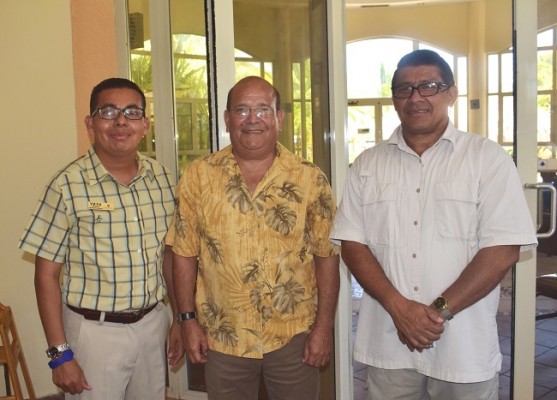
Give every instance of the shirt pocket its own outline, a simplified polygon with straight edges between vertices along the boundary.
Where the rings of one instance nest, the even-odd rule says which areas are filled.
[[[111,246],[113,233],[111,231],[111,211],[84,209],[80,209],[75,212],[76,218],[76,224],[74,229],[76,229],[77,240],[79,241],[79,247],[84,250],[89,250],[97,248],[100,245]]]
[[[468,240],[472,240],[477,237],[478,196],[477,184],[470,182],[438,182],[435,187],[436,210],[437,220],[437,231],[441,237],[452,239]]]
[[[374,185],[370,185],[364,188],[362,195],[362,200],[364,213],[365,231],[369,245],[374,246],[380,245],[381,246],[396,246],[395,219],[397,215],[396,205],[397,203],[397,189],[396,185],[390,184],[378,187]]]

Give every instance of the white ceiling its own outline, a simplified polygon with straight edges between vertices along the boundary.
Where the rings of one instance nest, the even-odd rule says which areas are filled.
[[[358,8],[365,7],[363,8],[382,7],[404,6],[413,5],[424,5],[433,4],[450,3],[467,2],[472,0],[346,0],[346,8]]]

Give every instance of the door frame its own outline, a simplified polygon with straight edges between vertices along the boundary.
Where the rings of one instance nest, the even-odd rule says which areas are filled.
[[[515,98],[515,137],[517,153],[517,167],[522,183],[536,183],[537,177],[537,2],[528,0],[514,0],[513,16],[514,50],[515,64],[514,94]],[[535,333],[536,292],[535,288],[536,272],[536,251],[528,251],[521,254],[520,260],[515,269],[513,297],[513,321],[521,321],[513,324],[513,345],[511,389],[512,399],[521,399],[532,398],[534,391]],[[536,190],[526,190],[525,193],[533,220],[536,221],[537,194]]]

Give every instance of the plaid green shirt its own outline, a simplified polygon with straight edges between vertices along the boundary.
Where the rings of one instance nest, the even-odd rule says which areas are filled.
[[[37,207],[19,243],[21,249],[51,261],[65,264],[62,289],[63,301],[72,306],[110,312],[142,309],[161,301],[166,294],[162,272],[164,246],[163,241],[172,218],[175,204],[173,178],[169,171],[156,161],[138,154],[139,169],[137,177],[128,185],[120,184],[108,173],[91,147],[87,153],[58,172],[44,190]]]

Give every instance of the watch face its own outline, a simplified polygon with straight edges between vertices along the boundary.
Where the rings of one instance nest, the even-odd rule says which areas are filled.
[[[442,310],[446,308],[447,308],[447,304],[445,298],[443,297],[439,297],[434,300],[434,305],[438,310]]]
[[[55,347],[51,347],[46,350],[46,353],[49,358],[55,358],[59,356],[60,354],[59,350]]]

